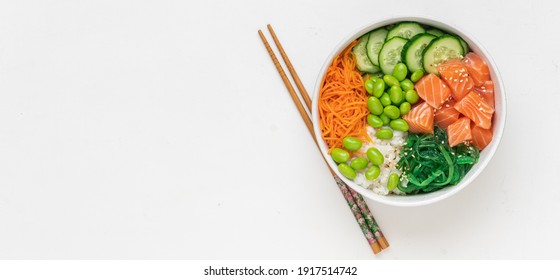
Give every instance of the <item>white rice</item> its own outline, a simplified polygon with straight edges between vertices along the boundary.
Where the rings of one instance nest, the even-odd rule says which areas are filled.
[[[378,178],[377,178],[372,181],[365,179],[365,170],[357,171],[354,182],[363,187],[381,195],[388,195],[389,193],[404,194],[396,188],[390,192],[387,188],[387,182],[391,173],[397,173],[400,177],[401,173],[396,166],[400,158],[400,152],[405,142],[407,136],[407,132],[404,132],[393,130],[393,138],[389,140],[378,139],[375,135],[378,129],[368,126],[367,128],[367,132],[374,143],[368,141],[364,142],[360,150],[360,152],[366,153],[369,148],[374,147],[378,149],[384,156],[384,162],[382,166],[380,166],[381,172]]]

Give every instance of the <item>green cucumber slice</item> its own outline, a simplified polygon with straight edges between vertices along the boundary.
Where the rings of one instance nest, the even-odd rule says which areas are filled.
[[[373,64],[378,66],[379,64],[378,55],[385,41],[386,35],[387,37],[388,32],[385,28],[380,28],[369,33],[369,36],[368,41],[366,47],[367,55],[370,60]]]
[[[364,35],[359,39],[359,43],[353,47],[352,51],[355,56],[356,60],[356,66],[360,71],[370,73],[376,73],[380,71],[379,67],[372,64],[367,55],[366,48],[367,41],[369,36],[369,33]]]
[[[406,65],[410,73],[423,69],[422,64],[422,56],[423,52],[426,47],[433,39],[437,38],[436,36],[431,34],[425,33],[421,33],[411,38],[404,46],[402,52],[402,60]]]
[[[439,37],[445,34],[444,32],[438,29],[433,28],[428,30],[425,32],[433,35],[437,37]]]
[[[423,67],[426,72],[435,74],[439,75],[437,68],[438,65],[448,60],[453,59],[462,59],[465,53],[459,39],[455,36],[451,35],[443,35],[433,40],[432,40],[430,44],[425,48],[423,54],[422,63]]]
[[[387,40],[391,39],[394,37],[400,37],[405,39],[409,39],[416,35],[417,34],[426,32],[425,31],[425,29],[419,24],[415,22],[401,22],[392,29],[391,29],[387,35],[386,41]]]
[[[466,54],[469,50],[468,45],[465,40],[460,37],[460,36],[456,36],[459,40],[462,46],[464,51],[463,53]]]
[[[401,62],[401,55],[403,47],[407,42],[408,40],[404,39],[400,37],[394,37],[385,42],[382,48],[379,53],[379,64],[381,69],[383,73],[388,75],[392,74],[394,68],[397,63]]]

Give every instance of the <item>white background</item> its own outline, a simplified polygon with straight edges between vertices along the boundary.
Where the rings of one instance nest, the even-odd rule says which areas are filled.
[[[312,1],[93,1],[3,1],[0,5],[0,258],[7,259],[418,259],[558,258],[560,247],[560,187],[559,179],[560,79],[559,1],[546,4],[535,1]],[[482,42],[497,63],[508,94],[508,118],[502,144],[487,168],[471,186],[445,201],[418,208],[401,208],[368,203],[392,247],[378,256],[372,253],[305,128],[256,32],[271,22],[304,83],[310,92],[323,62],[336,44],[351,32],[370,22],[393,15],[429,15],[458,26]]]

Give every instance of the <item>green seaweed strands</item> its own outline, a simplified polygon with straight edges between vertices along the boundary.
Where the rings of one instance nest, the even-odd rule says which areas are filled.
[[[479,150],[475,147],[471,145],[463,144],[458,145],[453,148],[449,146],[446,132],[439,127],[435,127],[434,134],[409,134],[406,142],[401,152],[401,158],[397,165],[407,179],[409,183],[397,185],[400,190],[408,194],[425,193],[436,191],[450,185],[456,185],[479,159]]]

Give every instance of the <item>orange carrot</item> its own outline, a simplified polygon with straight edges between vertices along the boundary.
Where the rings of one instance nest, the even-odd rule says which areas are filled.
[[[329,148],[329,152],[336,147],[342,148],[342,139],[348,136],[352,136],[365,140],[370,140],[366,130],[366,118],[369,113],[367,106],[367,94],[364,87],[364,80],[361,74],[356,68],[355,58],[351,50],[358,43],[355,41],[346,48],[342,53],[335,57],[332,63],[328,68],[322,82],[319,99],[319,110],[320,126],[323,139]]]

